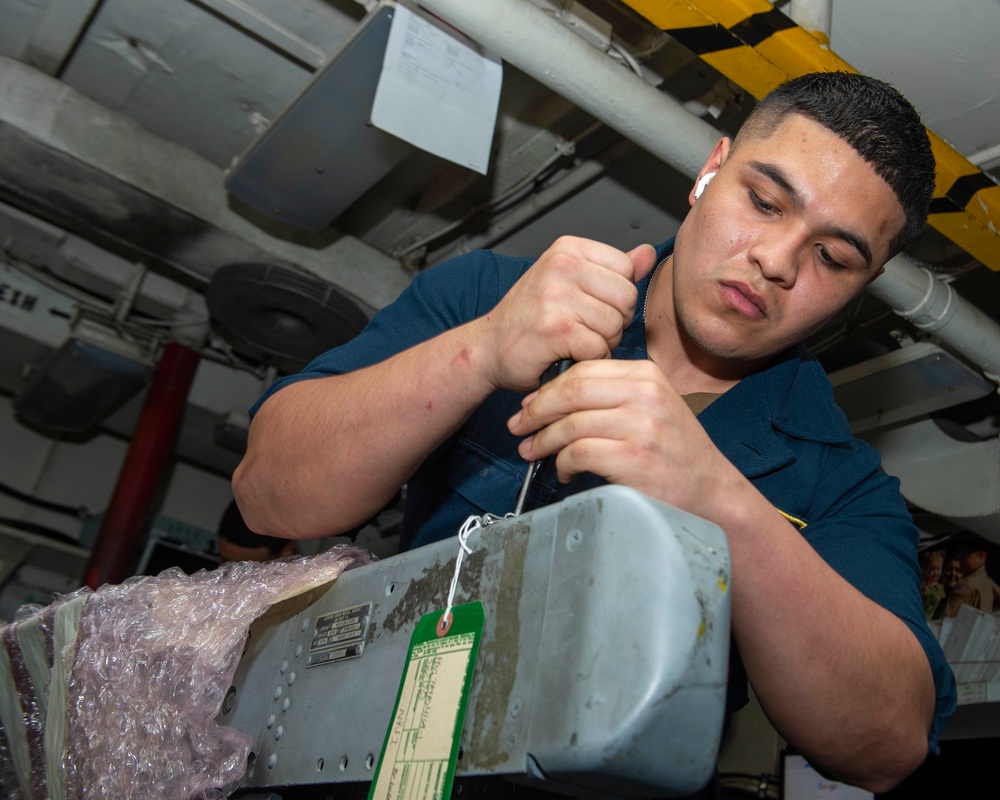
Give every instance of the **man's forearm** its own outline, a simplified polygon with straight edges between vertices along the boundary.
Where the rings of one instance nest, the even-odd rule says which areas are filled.
[[[418,465],[466,419],[492,389],[481,377],[468,327],[462,326],[366,369],[343,375],[300,381],[280,390],[262,405],[251,426],[247,453],[233,476],[234,493],[248,525],[257,532],[292,538],[316,538],[348,531],[375,515],[407,480]]]
[[[919,765],[924,758],[935,699],[933,680],[925,654],[913,634],[899,619],[864,596],[827,565],[794,528],[779,517],[762,498],[756,508],[745,507],[743,523],[728,530],[733,563],[733,632],[748,674],[764,710],[780,733],[814,762],[844,780],[878,791],[889,789]]]

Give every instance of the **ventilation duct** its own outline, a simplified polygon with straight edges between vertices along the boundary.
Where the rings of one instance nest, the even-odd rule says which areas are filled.
[[[1000,460],[1000,436],[981,441],[963,441],[949,436],[930,418],[916,423],[877,433],[867,439],[881,451],[885,471],[900,478],[902,495],[910,502],[931,513],[951,521],[971,532],[1000,543],[1000,482],[997,477]]]

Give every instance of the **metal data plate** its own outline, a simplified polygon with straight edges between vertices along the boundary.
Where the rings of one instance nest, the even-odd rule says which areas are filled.
[[[473,553],[463,561],[455,604],[481,599],[487,616],[462,739],[458,776],[500,775],[580,796],[662,796],[695,792],[713,774],[725,705],[729,634],[729,557],[724,535],[718,527],[626,488],[605,486],[480,530],[468,539]],[[248,733],[255,739],[248,786],[256,788],[371,781],[391,716],[413,627],[421,616],[444,607],[458,552],[457,540],[441,542],[346,572],[317,601],[275,607],[255,623],[219,721]]]

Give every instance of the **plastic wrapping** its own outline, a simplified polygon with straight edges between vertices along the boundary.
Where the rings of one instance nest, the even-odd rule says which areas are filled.
[[[4,737],[0,741],[0,775],[7,798],[222,798],[236,788],[245,771],[251,738],[215,721],[239,661],[250,624],[273,604],[334,581],[344,570],[373,559],[364,549],[344,544],[314,556],[289,558],[266,562],[233,562],[189,576],[176,569],[62,597],[48,607],[25,609],[14,623],[0,628],[0,702]]]

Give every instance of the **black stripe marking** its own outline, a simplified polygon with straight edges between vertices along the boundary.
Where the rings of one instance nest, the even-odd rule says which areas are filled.
[[[668,34],[699,56],[744,46],[755,47],[777,32],[796,27],[796,23],[776,8],[749,17],[728,29],[719,24],[665,30]]]
[[[945,196],[932,198],[928,214],[940,214],[963,212],[977,192],[998,185],[984,173],[980,172],[975,174],[963,176],[957,179],[948,190]]]
[[[666,32],[698,56],[733,48],[741,46],[741,42],[727,29],[718,24],[714,25],[691,27],[668,30]]]
[[[983,173],[979,173],[963,176],[955,181],[945,194],[962,208],[966,207],[976,193],[983,189],[996,186],[996,183]]]
[[[751,47],[755,47],[779,31],[795,28],[797,24],[776,8],[766,12],[755,14],[734,26],[731,30],[743,43]]]
[[[964,211],[964,207],[960,206],[953,200],[949,197],[945,196],[932,198],[929,208],[928,215],[939,214],[955,213]]]

